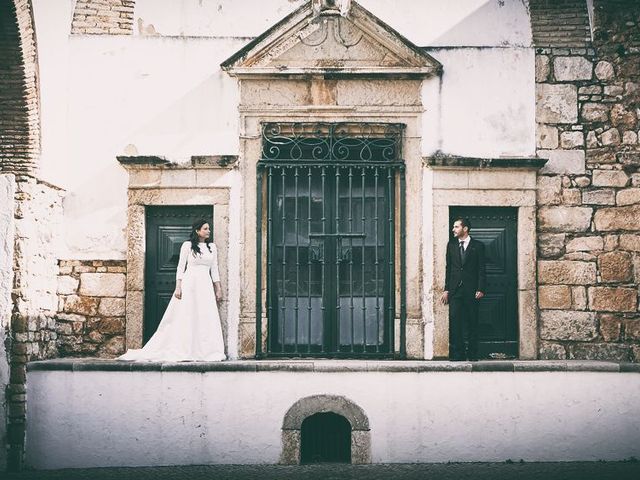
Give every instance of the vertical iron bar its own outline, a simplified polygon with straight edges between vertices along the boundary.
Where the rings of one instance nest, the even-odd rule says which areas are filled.
[[[341,287],[340,282],[340,275],[339,252],[341,249],[341,238],[336,236],[334,241],[335,259],[335,266],[337,281],[335,289],[336,295],[336,318],[334,322],[335,340],[334,347],[336,351],[339,351],[340,343],[341,306],[340,303],[340,291]],[[336,200],[335,205],[335,232],[336,234],[340,232],[340,199],[339,195],[340,187],[340,166],[335,166],[335,187],[336,191],[335,196]]]
[[[379,225],[378,203],[379,201],[378,187],[379,169],[378,167],[374,167],[374,185],[375,203],[374,207],[375,249],[375,284],[376,306],[376,353],[379,353],[380,345],[379,339],[380,327],[379,319],[380,313],[380,308],[379,297],[380,293],[379,284],[379,264],[380,264],[378,255],[379,243],[378,235]]]
[[[406,185],[404,168],[401,168],[399,173],[400,177],[400,202],[399,206],[400,210],[400,303],[400,354],[402,358],[406,358],[406,288],[405,255],[406,234],[405,217],[405,191]]]
[[[296,256],[296,286],[295,309],[294,307],[295,315],[295,339],[294,352],[298,353],[298,332],[299,310],[299,271],[300,267],[299,256],[299,226],[298,203],[298,191],[299,167],[296,166],[294,170],[294,218],[295,226],[296,244],[295,248]]]
[[[349,279],[350,301],[350,316],[351,338],[351,347],[350,352],[353,353],[355,348],[354,339],[355,335],[354,318],[353,285],[354,281],[353,272],[353,237],[349,236],[350,247],[349,245]],[[348,181],[349,207],[349,215],[348,219],[349,223],[349,233],[353,234],[353,167],[349,167]]]
[[[282,336],[281,339],[281,352],[284,352],[285,348],[286,332],[286,181],[285,183],[286,175],[286,167],[282,167],[281,172],[282,206],[282,213],[281,217],[282,223],[282,296],[281,314],[282,312],[281,325]]]
[[[262,180],[263,172],[260,166],[258,166],[256,175],[257,187],[256,237],[256,357],[259,358],[262,356],[262,268],[262,223],[263,193]]]
[[[361,273],[362,281],[361,285],[362,291],[362,301],[363,345],[363,353],[366,353],[367,348],[366,309],[365,282],[365,255],[366,233],[366,227],[365,204],[366,199],[365,188],[365,180],[366,170],[363,166],[361,170],[361,182],[362,194],[361,207],[362,229],[363,238],[362,236],[361,267]]]
[[[326,256],[326,240],[322,239],[322,258],[321,263],[322,267],[321,290],[321,301],[322,323],[322,335],[321,352],[325,352],[325,346],[326,328],[328,323],[326,319],[327,314],[325,302],[326,296],[326,290],[325,285],[327,281],[325,260]],[[322,203],[322,233],[326,235],[326,198],[325,194],[326,190],[326,165],[321,167]]]
[[[391,167],[387,167],[387,187],[389,200],[387,226],[388,232],[387,237],[389,240],[389,248],[388,246],[389,256],[387,266],[388,290],[390,294],[390,299],[388,309],[388,329],[389,347],[390,353],[394,351],[395,347],[394,331],[395,327],[395,292],[394,277],[395,245],[395,239],[393,227],[393,219],[395,208],[395,198],[393,184],[393,176]]]
[[[267,181],[267,210],[268,219],[267,226],[267,242],[268,246],[267,261],[267,316],[267,344],[268,353],[272,353],[274,349],[273,343],[276,337],[277,317],[277,312],[274,311],[274,293],[277,294],[277,282],[274,277],[273,266],[273,260],[276,258],[275,253],[276,246],[273,240],[274,235],[273,220],[273,168],[269,166]]]
[[[312,252],[311,237],[311,214],[312,192],[311,186],[312,182],[312,167],[308,167],[308,215],[307,219],[308,223],[308,235],[307,239],[308,243],[308,255],[307,253],[308,263],[307,268],[308,276],[307,280],[308,282],[307,286],[308,296],[308,331],[307,338],[308,340],[307,353],[311,353],[311,314],[312,310],[311,303],[311,256]]]

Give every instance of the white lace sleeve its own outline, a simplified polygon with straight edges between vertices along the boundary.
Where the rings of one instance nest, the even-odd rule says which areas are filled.
[[[180,249],[180,253],[179,260],[176,273],[176,280],[182,280],[187,264],[188,256],[190,252],[190,247],[191,245],[189,241],[183,243]]]
[[[210,267],[210,275],[211,277],[213,282],[219,282],[220,278],[218,266],[218,260],[217,247],[212,242],[211,244],[213,256],[213,260]]]

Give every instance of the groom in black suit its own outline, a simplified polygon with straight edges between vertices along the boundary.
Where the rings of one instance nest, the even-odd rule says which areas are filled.
[[[445,289],[440,300],[445,304],[450,303],[449,315],[450,325],[450,359],[455,361],[464,359],[473,360],[478,360],[478,302],[484,295],[486,280],[486,272],[485,249],[484,244],[470,237],[469,233],[471,226],[467,218],[457,218],[454,222],[452,230],[454,238],[447,244],[446,259],[446,272]],[[468,343],[465,351],[465,330],[467,334]]]

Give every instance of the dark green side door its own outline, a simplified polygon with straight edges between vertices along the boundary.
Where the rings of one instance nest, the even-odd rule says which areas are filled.
[[[484,358],[517,358],[518,354],[517,240],[517,209],[498,207],[451,207],[450,212],[450,226],[458,215],[468,218],[472,226],[470,235],[485,245],[487,260],[487,286],[484,298],[479,303],[479,357]]]
[[[213,213],[213,206],[147,206],[146,212],[145,292],[143,336],[144,344],[154,334],[167,307],[175,288],[175,280],[180,248],[183,242],[188,240],[192,223],[201,218],[211,220]],[[214,226],[210,223],[212,231]]]

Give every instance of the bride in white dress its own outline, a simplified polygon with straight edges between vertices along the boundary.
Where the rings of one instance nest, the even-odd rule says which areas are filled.
[[[223,299],[218,268],[216,245],[210,242],[210,226],[204,219],[194,223],[191,233],[191,240],[182,243],[176,275],[176,288],[157,330],[142,349],[130,349],[117,360],[170,361],[220,361],[225,360],[224,345],[217,303]]]

